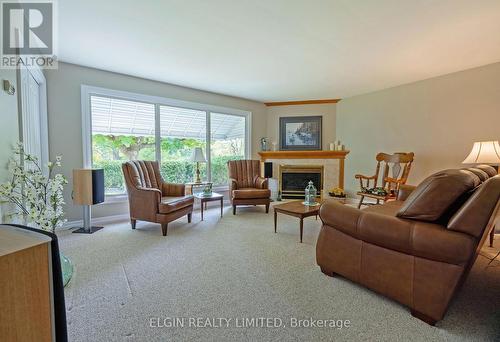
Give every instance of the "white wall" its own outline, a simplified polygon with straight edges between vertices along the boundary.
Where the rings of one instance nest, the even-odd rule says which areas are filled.
[[[16,71],[12,70],[0,69],[0,82],[1,87],[0,92],[0,114],[1,118],[0,131],[0,184],[11,178],[7,168],[8,162],[12,155],[12,148],[17,142],[19,138],[18,113],[17,98],[18,90],[16,78]],[[16,89],[16,95],[8,95],[3,89],[3,80],[7,80],[11,82]],[[0,207],[0,222],[3,222],[2,213],[5,213],[5,208]]]
[[[329,143],[334,141],[336,136],[336,130],[335,126],[336,118],[336,104],[311,104],[307,105],[299,105],[275,106],[267,107],[267,136],[270,142],[277,142],[277,149],[279,149],[279,117],[296,116],[322,116],[322,145],[324,150],[329,150]]]
[[[500,140],[500,62],[485,66],[358,96],[344,99],[337,104],[337,136],[345,141],[347,149],[351,150],[346,161],[346,189],[352,195],[358,188],[354,178],[355,173],[373,174],[375,167],[375,155],[379,152],[411,151],[415,153],[415,161],[410,175],[409,184],[416,184],[432,173],[441,169],[461,167],[461,162],[469,153],[474,141]]]
[[[264,136],[266,131],[266,108],[262,103],[192,89],[95,69],[59,62],[59,70],[46,70],[48,94],[49,144],[51,158],[59,154],[63,155],[63,172],[70,182],[64,194],[67,202],[66,213],[69,220],[82,219],[81,208],[73,205],[70,197],[72,180],[72,169],[79,168],[83,166],[80,86],[83,84],[150,95],[159,96],[251,111],[253,116],[251,140],[253,144],[252,150],[254,157],[257,157],[260,137]],[[128,209],[126,202],[94,206],[93,211],[93,217],[100,217],[125,213]]]

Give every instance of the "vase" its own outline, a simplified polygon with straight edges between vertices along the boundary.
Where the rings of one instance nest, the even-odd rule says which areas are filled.
[[[63,285],[64,287],[68,284],[72,277],[73,273],[73,265],[70,259],[65,256],[61,251],[60,254],[59,252],[60,256],[61,269],[63,280]]]

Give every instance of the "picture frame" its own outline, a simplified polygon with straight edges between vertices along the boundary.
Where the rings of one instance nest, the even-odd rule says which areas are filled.
[[[292,117],[280,117],[279,134],[279,144],[280,150],[322,150],[322,116],[294,116]]]

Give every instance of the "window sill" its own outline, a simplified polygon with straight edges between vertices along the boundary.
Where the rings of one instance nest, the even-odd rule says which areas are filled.
[[[102,204],[110,204],[119,203],[123,203],[128,201],[128,195],[126,194],[116,194],[114,195],[106,195],[105,198],[105,202]]]

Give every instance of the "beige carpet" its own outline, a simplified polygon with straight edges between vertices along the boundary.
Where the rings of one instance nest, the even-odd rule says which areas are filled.
[[[93,235],[71,234],[68,230],[60,233],[61,250],[75,263],[75,275],[66,289],[68,328],[70,341],[360,341],[439,341],[491,341],[500,339],[500,263],[485,269],[487,258],[480,256],[461,292],[442,321],[434,328],[412,317],[405,307],[341,278],[330,278],[322,274],[315,262],[315,245],[321,222],[311,218],[306,219],[304,243],[298,243],[298,221],[291,217],[279,215],[278,235],[273,233],[273,215],[264,213],[262,208],[251,207],[239,209],[236,217],[226,208],[224,218],[219,217],[219,209],[214,204],[208,208],[205,222],[200,222],[199,212],[194,213],[192,225],[184,218],[169,225],[169,236],[162,238],[159,225],[140,223],[135,231],[125,222],[109,225]],[[301,319],[350,320],[350,328],[292,328],[289,321],[291,317]],[[279,317],[286,326],[277,328],[237,328],[234,320],[253,317]],[[195,328],[186,326],[189,317],[204,318],[232,318],[229,328]],[[185,328],[150,327],[150,319],[161,318],[185,317]]]

